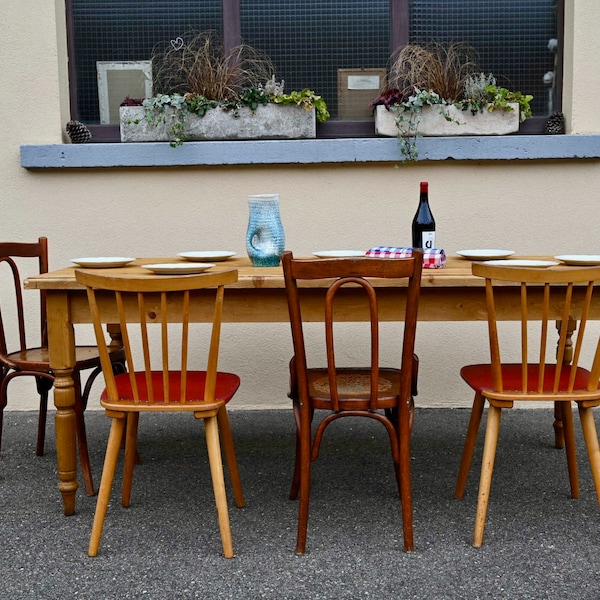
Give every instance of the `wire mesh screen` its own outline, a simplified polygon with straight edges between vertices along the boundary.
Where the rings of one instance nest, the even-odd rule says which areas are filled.
[[[389,0],[310,0],[303,2],[291,0],[241,0],[241,28],[244,41],[269,53],[278,71],[278,77],[285,79],[285,91],[309,87],[326,99],[332,117],[337,117],[338,91],[338,69],[355,69],[386,68],[390,53],[390,15]],[[373,89],[366,103],[377,96],[379,89]]]
[[[89,0],[72,0],[72,12],[76,61],[77,92],[79,119],[91,124],[100,122],[96,61],[124,61],[149,60],[156,44],[162,46],[191,30],[222,30],[221,0],[168,0],[164,1],[144,0],[131,0],[124,2]]]
[[[506,0],[502,2],[495,0],[410,0],[410,43],[451,42],[464,42],[474,47],[478,52],[482,71],[494,74],[499,85],[533,95],[532,109],[535,115],[545,115],[554,110],[552,102],[553,78],[545,75],[554,71],[556,55],[549,48],[549,41],[557,37],[555,5],[557,0]]]
[[[243,41],[270,55],[277,69],[277,78],[285,80],[285,91],[309,87],[324,97],[334,119],[371,118],[367,103],[376,96],[392,52],[390,3],[404,4],[398,0],[239,0],[241,36]],[[461,41],[474,46],[479,53],[482,71],[494,73],[500,85],[534,95],[533,109],[535,115],[546,115],[554,109],[550,101],[553,89],[552,76],[556,56],[548,47],[549,40],[557,37],[555,6],[558,0],[420,0],[409,0],[409,42],[414,43]],[[126,2],[90,0],[69,0],[72,14],[77,85],[78,118],[89,123],[99,123],[99,108],[96,61],[148,61],[156,44],[163,46],[186,32],[206,30],[223,31],[223,4],[229,11],[236,10],[238,0],[130,0]]]

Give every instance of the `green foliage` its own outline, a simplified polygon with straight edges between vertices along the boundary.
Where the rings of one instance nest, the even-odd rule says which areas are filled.
[[[396,122],[399,132],[404,129],[408,131],[407,135],[398,134],[398,141],[403,159],[403,164],[418,159],[418,150],[416,144],[416,139],[421,136],[419,133],[419,124],[422,120],[421,112],[423,107],[430,106],[438,108],[440,114],[448,121],[453,121],[446,108],[446,107],[452,104],[435,92],[431,91],[414,88],[414,94],[408,97],[408,99],[393,106],[392,109],[396,114]]]
[[[294,104],[310,110],[314,107],[317,120],[321,123],[330,117],[325,100],[313,91],[308,89],[282,94],[279,87],[276,92],[267,92],[268,86],[262,86],[245,88],[232,99],[218,101],[209,99],[200,94],[188,93],[183,95],[177,94],[160,94],[151,98],[144,99],[141,104],[146,109],[146,120],[148,124],[154,126],[160,123],[169,123],[168,134],[171,140],[170,145],[174,147],[179,146],[187,139],[184,130],[185,123],[190,113],[202,117],[210,110],[215,109],[231,111],[235,117],[239,109],[246,107],[253,111],[261,105],[272,103],[284,105]]]
[[[488,106],[487,110],[492,111],[497,109],[508,110],[513,110],[508,104],[515,103],[519,104],[520,120],[522,122],[528,117],[532,116],[532,111],[529,103],[533,100],[533,96],[528,94],[523,94],[519,91],[514,92],[502,87],[498,87],[494,85],[485,87],[488,94]]]
[[[294,91],[288,94],[272,95],[270,101],[281,105],[294,104],[304,107],[308,111],[315,107],[316,118],[318,122],[324,122],[330,117],[325,100],[313,91],[306,88],[300,91]]]
[[[478,74],[474,74],[468,77],[464,86],[464,97],[470,101],[484,103],[488,101],[489,94],[487,90],[488,86],[496,86],[496,79],[491,73],[487,74],[482,72]]]

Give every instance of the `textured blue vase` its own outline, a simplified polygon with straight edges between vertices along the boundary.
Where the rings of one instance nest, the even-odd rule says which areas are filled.
[[[262,267],[271,267],[278,266],[285,248],[285,237],[279,211],[279,194],[274,194],[248,195],[249,213],[249,219],[246,240],[246,247],[253,266]]]

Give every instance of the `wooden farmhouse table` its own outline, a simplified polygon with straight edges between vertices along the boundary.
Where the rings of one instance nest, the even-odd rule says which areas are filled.
[[[71,375],[75,361],[74,350],[75,344],[74,323],[91,323],[85,290],[75,280],[75,265],[41,275],[30,277],[23,283],[26,289],[47,290],[49,363],[55,375],[54,392],[59,489],[62,495],[65,516],[75,513],[75,494],[78,487],[75,416],[74,409],[74,387]],[[486,320],[484,280],[471,274],[471,261],[457,257],[448,257],[444,269],[423,269],[419,319],[425,321],[477,321]],[[282,267],[252,267],[248,258],[236,258],[217,263],[212,270],[238,268],[239,280],[226,288],[223,318],[223,322],[285,322],[289,320]],[[383,281],[374,283],[379,289],[381,319],[389,321],[401,320],[405,297],[405,289]],[[340,299],[339,318],[349,321],[365,320],[366,312],[358,289],[345,288],[345,295]],[[316,282],[303,287],[302,295],[303,309],[307,320],[322,321],[322,315],[317,308],[319,299],[323,296],[325,283]],[[507,285],[498,305],[498,314],[502,320],[518,320],[520,315],[519,286]],[[128,266],[103,270],[107,272],[137,276],[159,277],[142,268],[142,264],[183,262],[183,259],[170,257],[158,258],[138,258]],[[192,318],[199,323],[211,320],[212,315],[201,301],[193,305]],[[115,343],[119,343],[119,328],[115,325],[107,328]],[[600,320],[600,301],[592,307],[592,318]],[[554,423],[559,437],[560,424]],[[533,298],[532,305],[533,311],[537,301]]]

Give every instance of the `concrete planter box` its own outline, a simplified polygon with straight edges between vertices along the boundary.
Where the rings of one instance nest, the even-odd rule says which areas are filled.
[[[294,105],[279,105],[273,104],[261,105],[254,111],[244,106],[236,111],[225,111],[218,108],[209,110],[203,117],[191,114],[186,117],[184,132],[188,141],[214,140],[282,139],[316,138],[316,117],[314,108],[310,110]],[[122,142],[170,141],[169,130],[176,118],[174,109],[169,108],[164,112],[165,118],[153,126],[146,121],[146,110],[140,106],[120,106],[120,129]]]
[[[436,106],[427,106],[422,109],[417,131],[419,135],[430,136],[503,135],[518,131],[519,127],[519,103],[512,103],[513,111],[495,110],[491,112],[485,110],[474,115],[469,111],[463,111],[453,106],[447,106],[443,108],[453,120],[447,121]],[[380,104],[376,107],[375,118],[375,130],[377,135],[394,137],[398,136],[400,127],[400,134],[404,136],[415,135],[415,130],[409,131],[409,122],[396,124],[397,112],[388,110]],[[409,119],[410,113],[406,112],[405,118]]]

